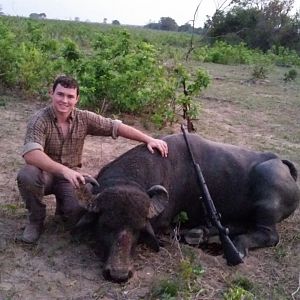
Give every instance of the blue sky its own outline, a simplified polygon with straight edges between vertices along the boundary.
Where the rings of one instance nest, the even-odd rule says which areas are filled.
[[[158,22],[161,17],[170,17],[174,19],[178,25],[182,25],[194,18],[193,17],[198,4],[201,3],[198,12],[196,20],[196,27],[202,26],[206,19],[207,15],[212,16],[219,5],[225,1],[211,0],[147,0],[79,0],[0,0],[0,5],[4,13],[8,15],[15,15],[28,17],[30,13],[45,13],[47,18],[56,19],[74,20],[75,17],[79,17],[81,21],[103,22],[105,17],[110,24],[113,20],[117,20],[122,24],[141,25],[145,25],[150,22]],[[300,9],[300,0],[295,0],[295,9]]]

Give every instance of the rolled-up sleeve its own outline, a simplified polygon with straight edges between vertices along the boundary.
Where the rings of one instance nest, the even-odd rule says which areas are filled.
[[[22,148],[22,156],[23,156],[27,153],[34,150],[39,150],[44,151],[43,147],[38,143],[34,142],[29,142],[25,144]]]
[[[27,153],[33,150],[39,150],[44,151],[45,139],[45,131],[44,133],[45,123],[39,117],[38,115],[34,115],[29,122],[27,126],[27,130],[26,132],[25,139],[23,147],[21,151],[23,157],[26,153]]]
[[[85,111],[87,120],[88,126],[87,134],[91,135],[102,136],[111,136],[115,140],[118,136],[118,129],[122,121],[118,120],[114,120],[110,118],[107,118],[92,112]]]
[[[112,123],[113,123],[112,138],[115,139],[118,137],[118,130],[119,126],[123,123],[122,122],[121,120],[113,120]]]

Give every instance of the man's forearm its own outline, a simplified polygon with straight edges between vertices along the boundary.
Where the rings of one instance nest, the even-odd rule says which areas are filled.
[[[67,167],[61,164],[54,161],[46,154],[43,151],[39,150],[32,150],[24,155],[24,160],[25,158],[26,163],[34,166],[40,168],[40,169],[53,174],[58,174],[63,175],[65,170]]]
[[[134,140],[148,144],[153,138],[136,129],[125,124],[120,124],[118,128],[118,135],[129,139]]]

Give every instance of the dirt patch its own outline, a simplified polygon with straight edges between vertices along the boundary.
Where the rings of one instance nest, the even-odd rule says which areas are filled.
[[[298,286],[300,259],[300,215],[298,210],[295,215],[278,226],[282,241],[277,247],[252,251],[243,264],[236,267],[228,267],[221,255],[213,256],[199,249],[176,243],[170,236],[161,236],[164,244],[159,253],[154,253],[141,244],[136,251],[135,270],[134,278],[124,284],[115,284],[104,280],[101,273],[101,263],[91,244],[71,242],[69,231],[62,222],[53,218],[55,202],[52,196],[44,198],[48,205],[46,224],[46,229],[37,245],[31,246],[15,242],[16,236],[20,234],[26,221],[26,212],[20,198],[15,180],[17,172],[23,163],[20,153],[27,120],[32,113],[41,107],[41,103],[20,102],[14,97],[2,96],[0,111],[1,127],[0,178],[0,299],[170,299],[153,295],[163,280],[176,281],[181,271],[179,262],[183,256],[190,258],[193,267],[199,267],[203,272],[198,276],[188,278],[188,283],[174,299],[223,299],[223,293],[238,279],[243,278],[253,284],[252,291],[258,299],[289,299]],[[274,135],[274,123],[266,113],[249,111],[230,102],[219,103],[211,100],[205,100],[203,107],[204,112],[197,122],[198,133],[215,140],[246,146],[255,149],[275,148],[280,153],[286,153],[286,147],[291,147],[290,157],[298,157],[297,164],[299,164],[299,144]],[[137,143],[120,138],[116,140],[109,138],[89,137],[86,142],[84,152],[83,171],[95,175],[102,166],[136,145]],[[175,125],[164,132],[147,132],[153,135],[169,132],[179,132],[179,126]],[[138,120],[131,120],[132,125],[142,128]],[[298,293],[294,299],[300,299]],[[253,120],[250,123],[244,120]]]

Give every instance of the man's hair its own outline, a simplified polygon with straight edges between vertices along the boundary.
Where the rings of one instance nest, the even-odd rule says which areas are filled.
[[[77,89],[77,96],[78,96],[80,91],[79,89],[79,85],[77,81],[73,78],[70,76],[65,75],[61,75],[57,77],[54,82],[53,85],[52,91],[54,92],[58,84],[59,84],[65,88],[70,88]]]

